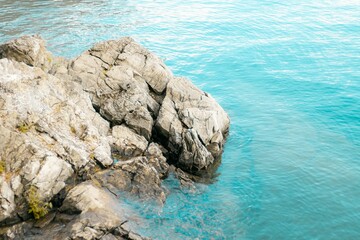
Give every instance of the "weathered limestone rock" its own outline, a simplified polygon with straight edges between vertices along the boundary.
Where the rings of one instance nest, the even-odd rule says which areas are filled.
[[[154,164],[157,168],[161,164],[154,159],[153,158],[151,164],[147,157],[137,157],[124,161],[120,161],[114,165],[113,169],[104,170],[95,174],[95,178],[101,185],[106,187],[113,192],[127,191],[143,200],[154,200],[160,203],[164,203],[166,199],[165,189],[161,187],[161,177],[163,173],[159,173],[154,166]]]
[[[99,43],[72,61],[53,56],[46,50],[44,41],[37,35],[23,37],[0,45],[0,226],[9,225],[13,226],[0,229],[0,238],[15,239],[144,239],[135,233],[119,200],[122,191],[127,191],[142,199],[155,200],[162,204],[166,198],[166,190],[161,185],[161,180],[167,177],[170,171],[179,179],[182,185],[194,190],[194,183],[219,162],[230,121],[227,115],[211,96],[197,88],[187,79],[175,77],[160,59],[130,38],[124,38]],[[28,221],[13,225],[19,221],[29,219],[29,196],[31,191],[36,191],[36,202],[53,202],[62,212],[53,211],[40,221]],[[75,186],[69,193],[70,183]],[[170,168],[168,163],[176,164]],[[111,153],[116,160],[115,165]]]
[[[0,187],[1,185],[0,192],[0,204],[1,209],[0,214],[0,221],[2,221],[12,216],[13,212],[14,212],[16,207],[15,203],[14,196],[15,195],[13,191],[9,185],[6,181],[6,177],[5,176],[1,176],[0,179]]]
[[[38,35],[33,35],[31,36],[24,36],[10,41],[4,44],[0,45],[0,59],[5,58],[19,62],[23,62],[28,65],[41,68],[43,70],[63,79],[69,79],[67,70],[68,60],[61,57],[56,57],[51,54],[46,48],[46,44],[44,40]]]
[[[189,190],[189,192],[195,193],[196,191],[195,181],[194,177],[196,177],[196,176],[189,174],[183,171],[179,168],[174,167],[176,166],[171,165],[169,168],[169,172],[175,175],[175,177],[179,180],[180,184],[180,186],[188,190]]]
[[[123,38],[116,41],[112,40],[97,44],[72,62],[69,73],[83,85],[85,91],[89,92],[94,106],[98,109],[101,115],[115,125],[124,123],[138,134],[143,136],[149,141],[153,131],[154,122],[156,122],[157,139],[165,145],[179,166],[188,171],[197,172],[208,168],[221,154],[225,136],[228,130],[230,121],[227,115],[211,96],[198,89],[187,79],[173,77],[171,73],[158,58],[136,43],[130,38]]]
[[[70,190],[60,209],[61,212],[79,213],[80,212],[92,211],[98,209],[106,210],[112,205],[117,205],[116,199],[111,195],[104,190],[92,184],[91,181],[87,181],[80,184]],[[119,214],[118,213],[114,213],[115,216],[121,216],[121,208]]]
[[[161,60],[130,38],[123,38],[116,41],[113,40],[96,44],[93,48],[83,54],[72,62],[70,72],[74,79],[82,84],[84,90],[90,94],[93,105],[99,109],[101,115],[108,120],[114,125],[124,123],[137,133],[149,140],[151,136],[154,119],[157,115],[159,108],[159,104],[151,95],[161,94],[172,76],[171,72],[164,65]]]
[[[68,239],[84,239],[88,240],[97,239],[106,239],[110,237],[117,239],[117,237],[126,237],[126,239],[137,239],[141,240],[144,239],[125,226],[128,221],[126,218],[126,211],[120,204],[119,200],[114,197],[114,195],[107,191],[94,185],[90,182],[85,182],[78,185],[70,191],[66,198],[60,211],[74,213],[82,213],[67,225],[67,230],[63,231],[64,237],[71,237]]]
[[[161,136],[168,140],[167,146],[172,153],[180,156],[178,162],[183,169],[195,172],[206,168],[213,163],[214,159],[221,154],[224,141],[224,137],[227,133],[229,127],[230,121],[227,115],[211,96],[195,87],[191,82],[183,78],[173,78],[168,84],[165,97],[160,110],[156,123],[156,127]]]
[[[159,145],[155,143],[151,143],[148,147],[146,141],[142,136],[137,135],[127,128],[123,126],[115,126],[112,130],[117,129],[113,134],[113,138],[117,139],[128,140],[127,145],[118,144],[117,148],[126,150],[130,149],[129,154],[120,156],[116,154],[118,161],[112,168],[98,172],[94,175],[94,179],[103,186],[104,186],[112,192],[117,193],[120,191],[126,191],[144,200],[155,200],[160,203],[164,203],[166,198],[165,189],[161,187],[161,179],[164,179],[168,174],[169,165],[167,164],[166,159],[163,155]],[[141,151],[135,152],[130,148],[134,142],[134,144],[146,143],[141,146]],[[144,154],[141,156],[136,153]]]
[[[135,232],[138,227],[139,223],[129,219],[128,215],[135,215],[129,209],[125,209],[121,206],[120,201],[107,191],[92,184],[89,180],[78,185],[71,190],[65,200],[60,212],[53,212],[43,219],[36,221],[29,221],[14,225],[6,228],[0,229],[0,235],[5,239],[23,239],[40,240],[45,239],[64,240],[81,239],[85,240],[106,239],[121,239],[144,240],[148,238],[142,237]]]
[[[148,147],[146,151],[145,155],[147,158],[150,165],[155,168],[158,173],[160,178],[163,179],[168,176],[169,165],[166,161],[166,159],[163,154],[160,145],[156,143],[151,143]]]
[[[28,65],[38,67],[42,69],[50,69],[52,60],[52,55],[45,47],[45,41],[41,37],[37,35],[31,36],[25,36],[10,41],[4,44],[0,45],[0,59],[3,58],[20,62],[23,62]]]
[[[180,165],[190,169],[194,168],[198,170],[205,168],[210,165],[213,164],[214,160],[213,156],[211,154],[202,143],[199,136],[195,130],[191,128],[184,131],[182,135],[183,135],[182,146],[182,151],[179,160]]]
[[[14,217],[18,214],[27,214],[26,204],[20,204],[26,200],[25,191],[32,186],[36,188],[41,201],[48,201],[66,185],[66,181],[76,171],[80,173],[94,165],[98,162],[105,166],[111,165],[113,161],[110,157],[110,148],[106,135],[109,128],[108,123],[101,118],[93,109],[90,100],[77,83],[61,80],[44,72],[40,68],[30,67],[24,64],[1,58],[0,63],[0,126],[0,155],[4,170],[0,185],[1,193],[0,197],[3,210],[0,214],[0,221]]]
[[[159,145],[155,143],[151,143],[146,150],[142,148],[141,153],[145,156],[137,156],[132,150],[127,158],[120,159],[112,168],[98,172],[94,175],[94,179],[103,186],[104,186],[112,192],[117,193],[120,191],[126,191],[144,200],[155,200],[160,203],[164,203],[166,198],[165,189],[161,187],[161,180],[168,176],[169,166],[165,158],[163,155]],[[133,142],[136,143],[137,138],[143,139],[138,142],[139,143],[145,142],[144,138],[137,135],[125,127],[121,126],[117,126],[112,129],[116,128],[120,131],[115,134],[113,130],[113,137],[116,136],[121,137],[122,133],[124,137],[133,137]],[[123,148],[128,150],[128,145]],[[142,147],[146,147],[145,143]],[[122,145],[118,145],[119,148]]]
[[[117,125],[119,126],[114,126],[112,129],[112,137],[110,140],[112,146],[112,150],[115,154],[125,158],[132,157],[141,156],[145,151],[148,145],[148,143],[146,139],[142,136],[137,134],[125,126],[121,125]]]

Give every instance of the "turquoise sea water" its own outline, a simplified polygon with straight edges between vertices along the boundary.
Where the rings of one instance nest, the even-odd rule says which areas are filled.
[[[86,50],[95,42],[130,35],[164,59],[176,74],[190,77],[195,84],[211,94],[229,113],[232,123],[217,181],[210,185],[200,185],[201,193],[191,194],[181,191],[176,180],[171,178],[164,184],[173,191],[162,211],[153,205],[137,204],[138,211],[144,217],[142,233],[157,239],[360,239],[360,0],[281,1],[263,0],[246,1],[236,0],[191,0],[187,1],[143,0],[134,1],[126,0],[89,1],[81,0],[58,1],[32,0],[18,1],[0,0],[0,42],[25,34],[40,33],[48,42],[48,46],[55,54],[71,58]]]

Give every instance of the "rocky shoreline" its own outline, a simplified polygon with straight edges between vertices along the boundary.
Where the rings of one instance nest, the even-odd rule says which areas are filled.
[[[154,200],[161,204],[165,202],[168,192],[161,184],[171,171],[186,188],[193,187],[192,183],[207,175],[219,163],[230,122],[229,117],[210,95],[198,89],[187,79],[174,76],[158,57],[128,37],[99,43],[73,60],[53,56],[45,47],[45,41],[40,37],[36,35],[22,37],[0,45],[0,237],[4,239],[147,239],[137,234],[137,226],[130,220],[129,215],[120,205],[122,192],[128,192],[142,200]]]

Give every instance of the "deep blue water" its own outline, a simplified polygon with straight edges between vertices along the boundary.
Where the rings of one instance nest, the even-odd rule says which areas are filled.
[[[40,33],[48,42],[48,46],[55,54],[71,58],[86,50],[95,42],[130,35],[164,59],[176,74],[190,77],[195,84],[212,95],[230,115],[232,123],[217,181],[211,185],[201,185],[199,194],[191,194],[181,191],[176,180],[171,178],[164,183],[173,190],[162,210],[152,205],[134,204],[144,218],[142,233],[157,239],[360,239],[360,0],[276,1],[206,0],[170,1],[161,0],[53,1],[22,1],[0,0],[0,42],[25,34]]]

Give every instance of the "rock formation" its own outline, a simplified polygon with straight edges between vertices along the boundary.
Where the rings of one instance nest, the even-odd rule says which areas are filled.
[[[228,116],[210,95],[198,89],[188,79],[175,77],[160,59],[130,38],[124,38],[99,43],[73,60],[68,60],[53,56],[45,47],[45,42],[38,36],[26,36],[0,45],[0,227],[0,236],[6,239],[28,238],[33,239],[143,239],[134,232],[137,228],[126,219],[124,211],[117,202],[124,191],[143,199],[152,199],[162,204],[166,199],[167,190],[160,183],[168,176],[170,169],[188,187],[192,182],[185,172],[200,176],[219,161],[230,122]],[[33,217],[42,219],[34,221]]]

